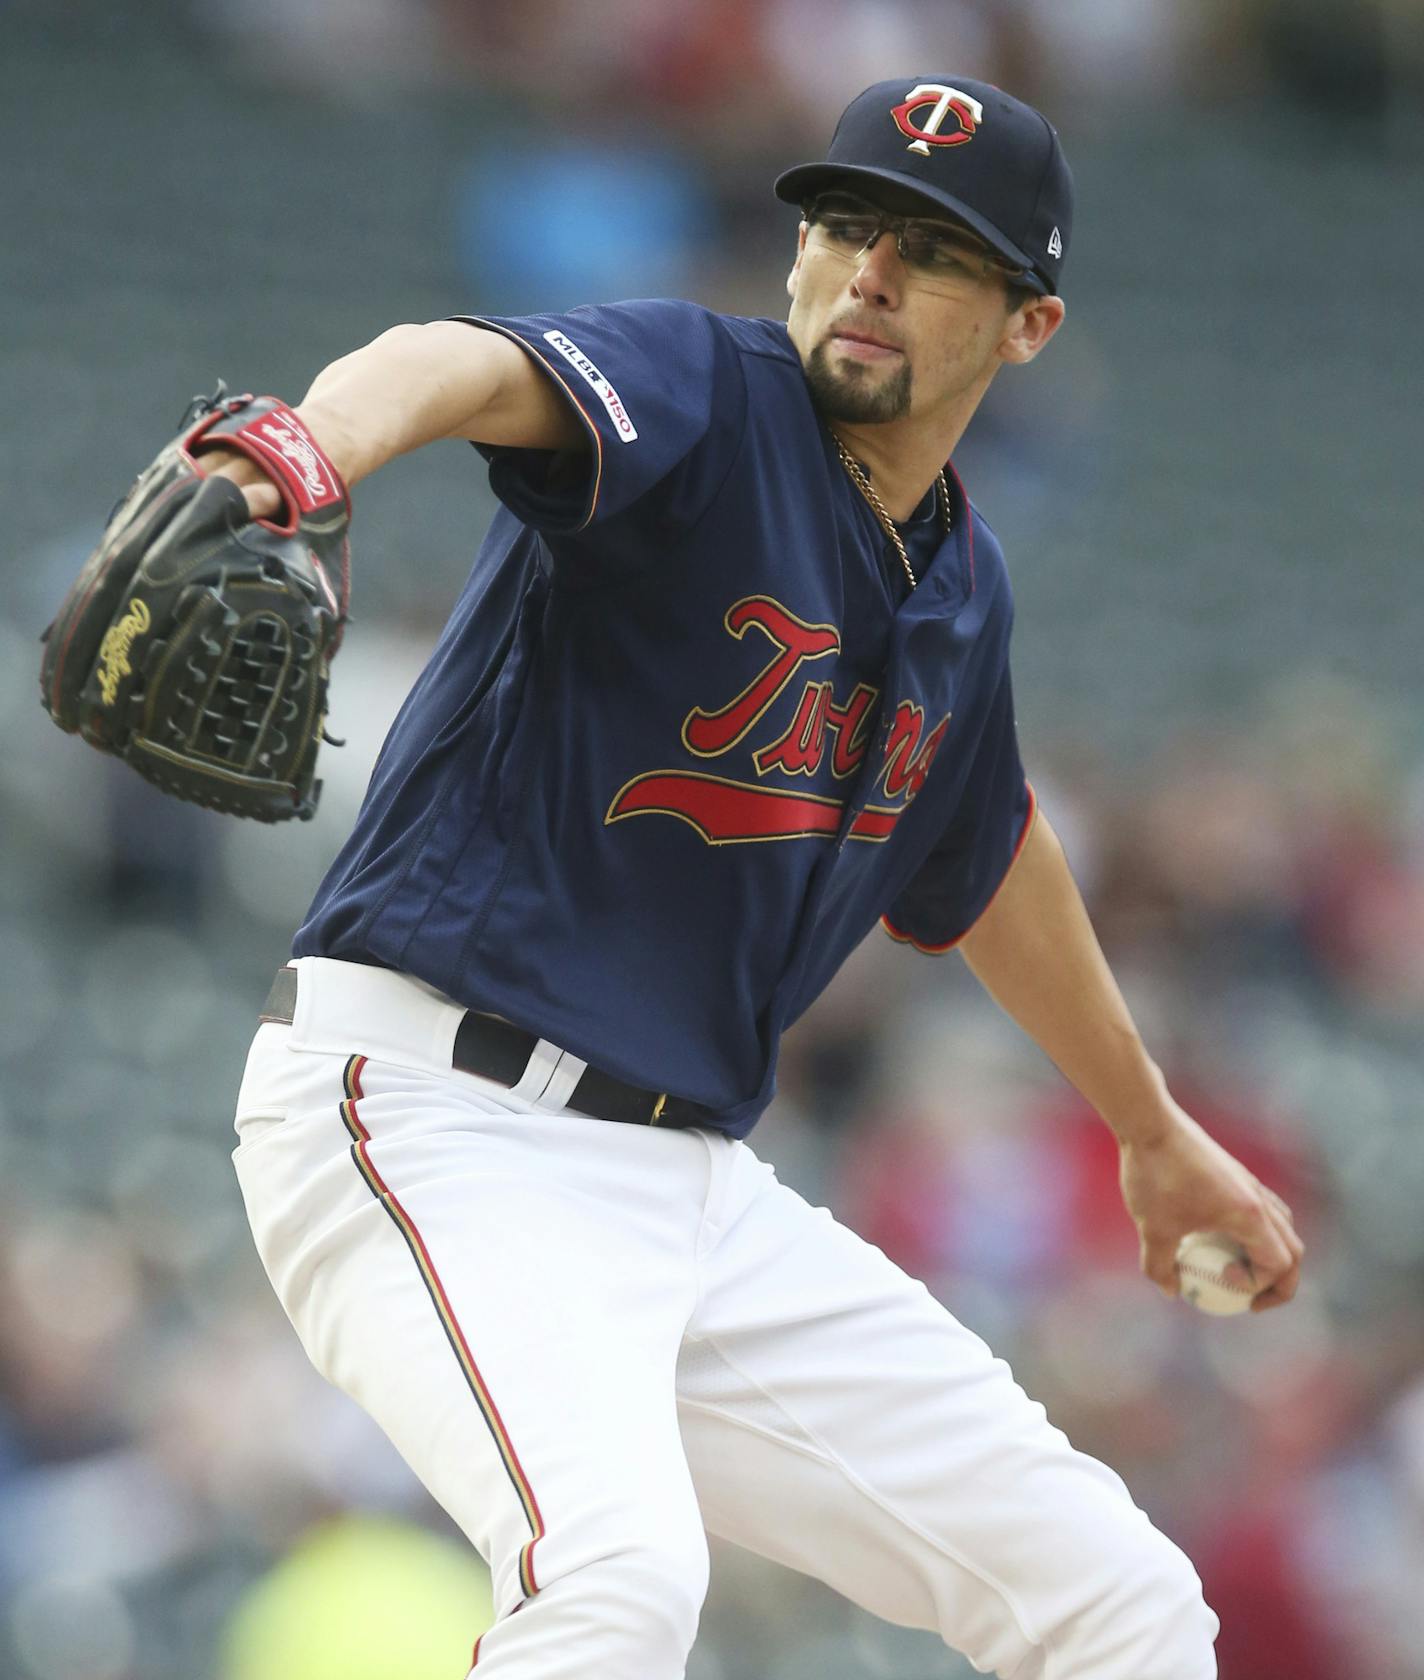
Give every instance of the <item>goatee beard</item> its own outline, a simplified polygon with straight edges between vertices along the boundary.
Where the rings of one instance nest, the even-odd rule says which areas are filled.
[[[868,371],[854,365],[845,374],[833,371],[826,345],[822,342],[811,351],[804,368],[813,404],[824,419],[854,423],[882,423],[900,419],[909,411],[911,390],[911,370],[905,360],[894,375],[878,385],[870,385]]]

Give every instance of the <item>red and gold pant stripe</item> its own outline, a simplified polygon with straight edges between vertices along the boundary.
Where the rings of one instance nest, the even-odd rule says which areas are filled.
[[[520,1586],[527,1598],[538,1591],[533,1565],[533,1548],[546,1532],[537,1500],[502,1419],[479,1370],[441,1280],[418,1229],[400,1201],[384,1181],[369,1155],[370,1136],[359,1114],[358,1105],[363,1096],[361,1077],[367,1058],[355,1055],[346,1063],[344,1074],[345,1099],[341,1105],[342,1120],[353,1139],[351,1155],[366,1184],[399,1230],[415,1262],[465,1380],[489,1430],[529,1523],[531,1538],[521,1549],[519,1561]]]

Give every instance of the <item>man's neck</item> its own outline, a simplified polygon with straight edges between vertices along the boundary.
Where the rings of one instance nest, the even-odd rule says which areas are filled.
[[[966,394],[951,412],[936,417],[934,422],[919,416],[881,423],[864,423],[836,420],[828,421],[832,433],[863,466],[891,518],[899,523],[911,517],[958,444],[984,393],[982,388]]]

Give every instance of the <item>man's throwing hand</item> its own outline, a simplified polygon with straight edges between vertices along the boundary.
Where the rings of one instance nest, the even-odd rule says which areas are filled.
[[[1296,1294],[1304,1248],[1286,1203],[1209,1136],[1199,1124],[1169,1099],[1164,1126],[1148,1135],[1121,1143],[1120,1181],[1124,1202],[1139,1231],[1141,1269],[1168,1297],[1179,1294],[1176,1255],[1181,1238],[1194,1231],[1218,1231],[1238,1241],[1246,1251],[1259,1286],[1250,1310],[1257,1312],[1284,1304]]]

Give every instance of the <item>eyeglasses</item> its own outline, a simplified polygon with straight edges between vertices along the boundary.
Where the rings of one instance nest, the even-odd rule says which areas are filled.
[[[853,261],[875,246],[884,233],[891,232],[906,270],[918,279],[959,285],[993,275],[1010,282],[1032,285],[1034,280],[1026,271],[1007,263],[957,225],[933,218],[892,216],[871,203],[845,193],[824,194],[802,208],[808,224],[819,231],[822,244],[835,255]]]

